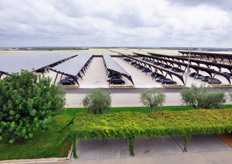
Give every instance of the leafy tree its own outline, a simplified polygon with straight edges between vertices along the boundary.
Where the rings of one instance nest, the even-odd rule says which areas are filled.
[[[194,85],[192,85],[191,88],[187,88],[182,90],[181,93],[183,103],[187,105],[187,106],[191,106],[195,108],[196,109],[202,108],[203,109],[217,109],[222,107],[222,104],[226,102],[225,92],[221,90],[212,90],[208,87],[206,87],[203,85],[199,86],[201,87],[197,87]]]
[[[51,124],[53,120],[53,116],[64,111],[65,100],[64,95],[65,93],[63,89],[58,85],[51,84],[51,79],[43,76],[38,76],[32,73],[22,69],[21,73],[15,73],[0,80],[0,141],[5,136],[9,139],[9,143],[13,143],[16,141],[20,141],[24,139],[32,138],[35,131],[39,129],[45,129]]]
[[[87,110],[89,112],[91,112],[95,114],[99,114],[108,113],[106,112],[110,111],[111,101],[110,93],[108,92],[104,92],[100,89],[96,89],[96,90],[86,96],[82,101],[82,102],[84,106]]]
[[[146,91],[140,93],[140,100],[145,106],[149,106],[151,111],[152,114],[153,112],[155,107],[160,106],[158,105],[162,106],[165,101],[165,95],[162,91],[158,91],[157,93],[156,89],[152,89],[148,90],[144,90]]]

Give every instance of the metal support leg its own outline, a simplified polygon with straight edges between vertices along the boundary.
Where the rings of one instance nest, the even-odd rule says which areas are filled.
[[[166,78],[168,73],[167,72],[162,82],[162,86],[164,82],[164,81]]]
[[[55,78],[54,84],[55,84],[58,74],[58,72]]]

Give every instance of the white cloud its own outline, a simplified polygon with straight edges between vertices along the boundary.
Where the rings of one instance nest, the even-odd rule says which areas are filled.
[[[232,19],[230,10],[223,10],[223,5],[218,7],[213,3],[205,3],[191,4],[187,4],[180,0],[177,4],[167,0],[146,0],[142,1],[138,0],[129,0],[125,1],[121,0],[71,0],[67,1],[59,0],[42,0],[38,1],[26,0],[22,1],[12,0],[0,0],[0,19],[1,23],[0,30],[0,45],[4,47],[11,46],[158,46],[190,46],[204,46],[231,47],[232,41]]]

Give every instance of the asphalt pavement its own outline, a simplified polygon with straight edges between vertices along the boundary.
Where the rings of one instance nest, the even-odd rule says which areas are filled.
[[[112,103],[111,102],[112,107],[123,107],[132,106],[130,107],[139,106],[143,106],[141,102],[140,101],[140,95],[141,94],[139,93],[149,88],[102,88],[103,91],[109,92],[111,93]],[[66,107],[83,107],[82,103],[81,103],[84,97],[89,93],[90,93],[96,89],[92,88],[69,88],[67,89],[66,90]],[[180,92],[183,88],[171,88],[165,89],[157,88],[157,90],[162,90],[166,96],[166,100],[165,101],[164,106],[177,106],[182,105],[182,102]],[[225,90],[228,88],[220,88]]]

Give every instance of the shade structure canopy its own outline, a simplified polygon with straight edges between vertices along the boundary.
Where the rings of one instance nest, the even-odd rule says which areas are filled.
[[[230,78],[231,77],[227,75],[213,69],[208,68],[199,66],[200,65],[194,65],[183,62],[177,61],[172,60],[163,58],[161,57],[162,55],[160,54],[156,56],[154,53],[153,56],[146,55],[138,53],[134,53],[137,55],[149,58],[155,59],[159,61],[161,61],[172,64],[175,64],[179,66],[183,66],[187,68],[188,64],[190,69],[191,68],[194,69],[198,74],[200,70],[201,71],[207,72],[212,78],[212,74],[216,75],[220,75],[224,77],[228,80],[229,83],[231,83]],[[188,61],[188,59],[185,59],[181,58],[181,59],[178,57],[173,57],[171,56],[170,58],[183,60],[184,61]],[[168,55],[163,55],[166,56]],[[150,54],[152,54],[151,52]]]
[[[76,54],[72,53],[66,53],[62,54],[58,53],[35,53],[33,54],[14,55],[6,56],[1,56],[0,59],[0,72],[4,73],[5,74],[10,74],[18,72],[22,71],[20,70],[22,69],[30,71],[36,71],[47,67],[66,60],[76,56]]]
[[[187,61],[189,60],[191,64],[193,62],[197,64],[198,65],[203,64],[207,66],[209,69],[212,66],[214,66],[218,68],[220,72],[221,70],[221,68],[225,68],[231,72],[232,72],[232,65],[229,64],[219,63],[208,61],[196,59],[191,59],[193,58],[188,59],[184,57],[180,56],[173,56],[160,54],[147,52],[149,53],[147,54],[153,55],[151,56],[166,58],[174,60],[183,61],[181,62]]]
[[[75,81],[77,80],[77,76],[81,77],[80,72],[82,72],[84,74],[86,68],[89,64],[90,60],[92,59],[93,55],[88,53],[84,53],[86,54],[82,54],[71,59],[54,67],[53,67],[50,69],[58,73],[66,75],[72,77]]]
[[[221,59],[221,62],[225,60],[223,59],[227,59],[230,63],[231,65],[232,55],[232,54],[225,53],[213,52],[205,52],[195,51],[191,51],[191,53],[188,51],[177,51],[183,55],[187,55],[191,54],[189,55],[194,56],[200,58],[204,58],[206,57],[207,59],[212,58],[214,58],[215,62],[216,60],[217,59]]]
[[[111,72],[116,72],[129,79],[132,83],[134,86],[134,83],[130,74],[120,66],[117,62],[112,59],[112,57],[105,53],[103,53],[103,57],[105,66],[108,71]]]
[[[140,59],[138,59],[129,55],[125,55],[125,54],[117,52],[120,54],[125,57],[129,58],[136,61],[140,63],[142,63],[149,66],[150,67],[152,67],[156,69],[156,70],[160,70],[161,72],[165,72],[172,77],[172,75],[173,75],[180,79],[183,84],[184,84],[184,81],[183,76],[173,71],[168,70],[162,67],[156,65],[152,63],[146,62]]]

